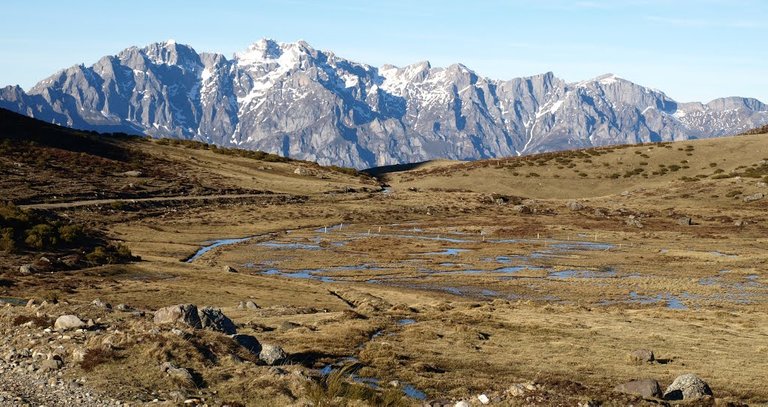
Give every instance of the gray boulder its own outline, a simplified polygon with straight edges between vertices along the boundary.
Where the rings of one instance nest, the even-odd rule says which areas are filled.
[[[533,213],[532,209],[528,206],[524,205],[514,205],[512,209],[516,212],[522,214],[529,214]]]
[[[232,336],[235,343],[249,351],[250,353],[255,355],[259,355],[262,349],[262,346],[256,338],[250,335],[241,334],[237,334]]]
[[[257,310],[261,308],[254,302],[250,300],[246,301],[240,301],[237,307],[237,309],[242,310]]]
[[[231,335],[236,333],[236,327],[232,320],[223,314],[220,309],[217,309],[209,307],[205,307],[198,311],[199,320],[202,328],[222,332]]]
[[[575,201],[569,201],[566,205],[569,210],[574,211],[580,211],[584,209],[585,207],[581,202]]]
[[[19,274],[24,275],[28,275],[33,273],[34,271],[34,269],[32,265],[30,264],[24,264],[19,267]]]
[[[198,310],[196,306],[192,304],[180,304],[159,309],[155,312],[154,319],[155,324],[162,325],[166,324],[181,323],[197,329],[202,328],[202,325],[198,314]]]
[[[270,365],[274,365],[279,363],[283,361],[287,358],[287,354],[283,350],[283,349],[276,345],[264,344],[259,354],[259,359]]]
[[[97,308],[100,308],[106,310],[111,310],[112,308],[111,304],[110,304],[99,299],[96,299],[90,304]]]
[[[664,400],[686,400],[695,399],[707,396],[713,396],[713,393],[707,383],[694,374],[683,374],[685,375],[678,376],[666,390],[664,394]]]
[[[644,379],[640,380],[636,380],[615,386],[614,391],[629,394],[636,394],[646,398],[661,398],[663,395],[659,384],[656,380],[650,379]]]
[[[650,350],[646,349],[638,349],[633,351],[628,355],[628,359],[633,363],[640,364],[651,363],[655,361],[655,357],[654,353]]]
[[[677,220],[678,225],[687,226],[693,225],[693,223],[692,218],[688,217],[682,217]]]
[[[118,304],[116,307],[117,310],[123,312],[128,312],[133,311],[132,307],[129,306],[129,305],[121,303],[122,304]]]
[[[191,387],[195,385],[193,377],[189,370],[184,368],[178,367],[169,362],[166,362],[161,365],[161,371],[167,374],[171,379],[180,384],[187,387]]]
[[[754,193],[756,194],[748,195],[743,197],[743,201],[747,203],[756,201],[760,200],[764,198],[764,194],[762,193]]]
[[[40,371],[45,372],[50,371],[54,371],[59,370],[62,366],[62,361],[60,357],[56,356],[51,356],[42,362],[40,366]]]
[[[81,319],[74,315],[65,315],[58,317],[54,324],[54,328],[58,331],[63,331],[82,328],[86,325]]]

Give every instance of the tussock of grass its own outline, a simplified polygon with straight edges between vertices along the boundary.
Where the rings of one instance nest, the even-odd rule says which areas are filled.
[[[357,363],[335,370],[317,380],[308,381],[305,386],[306,396],[314,406],[342,406],[347,405],[354,401],[361,401],[368,405],[392,407],[410,405],[408,399],[396,389],[389,389],[377,391],[368,386],[353,381],[352,376],[360,367]]]

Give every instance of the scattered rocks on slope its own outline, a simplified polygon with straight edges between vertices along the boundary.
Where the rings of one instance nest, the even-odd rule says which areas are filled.
[[[171,324],[179,322],[191,327],[199,329],[202,327],[197,307],[192,304],[180,304],[158,309],[155,313],[154,318],[154,322],[159,325],[167,324]]]
[[[81,319],[74,315],[64,315],[57,318],[54,324],[54,328],[58,331],[63,331],[82,328],[86,325]]]
[[[636,380],[615,386],[614,391],[629,394],[636,394],[646,398],[660,398],[663,396],[660,385],[656,380],[650,379],[644,379],[640,380]]]
[[[712,396],[713,394],[710,388],[706,382],[694,374],[683,374],[685,375],[678,376],[666,390],[664,394],[664,400],[684,400],[695,399],[707,396]]]
[[[236,333],[236,327],[232,320],[223,314],[220,309],[210,308],[212,307],[206,307],[199,310],[198,313],[200,324],[202,328],[222,332],[231,335]]]
[[[631,352],[628,356],[629,361],[636,364],[640,364],[651,363],[655,361],[655,357],[654,353],[650,350],[646,349],[638,349]]]
[[[287,356],[283,349],[276,345],[264,344],[261,349],[259,354],[259,358],[266,363],[270,365],[274,365],[279,363],[285,360]]]

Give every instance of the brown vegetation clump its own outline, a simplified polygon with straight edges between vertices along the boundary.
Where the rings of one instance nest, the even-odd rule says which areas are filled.
[[[84,371],[89,372],[93,371],[98,366],[115,361],[119,356],[115,350],[101,347],[90,348],[85,351],[83,358],[79,365]]]

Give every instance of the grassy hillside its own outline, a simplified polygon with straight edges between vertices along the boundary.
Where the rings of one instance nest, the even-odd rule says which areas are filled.
[[[292,160],[260,152],[217,148],[200,143],[171,140],[153,140],[116,134],[100,134],[74,130],[50,124],[0,109],[0,190],[4,191],[3,198],[19,204],[45,202],[64,202],[91,199],[118,198],[128,199],[157,196],[202,195],[258,193],[266,192],[289,193],[317,193],[367,186],[376,188],[374,183],[353,170],[334,167],[321,167],[317,164]]]
[[[403,172],[391,172],[382,176],[394,189],[453,190],[520,195],[528,197],[561,199],[588,198],[619,194],[625,191],[640,188],[649,189],[679,187],[694,190],[713,184],[725,185],[732,181],[742,179],[761,181],[768,181],[768,140],[765,135],[744,136],[680,142],[609,147],[586,150],[568,151],[502,159],[496,159],[436,166],[423,166]],[[737,198],[747,192],[732,193],[731,198]]]

